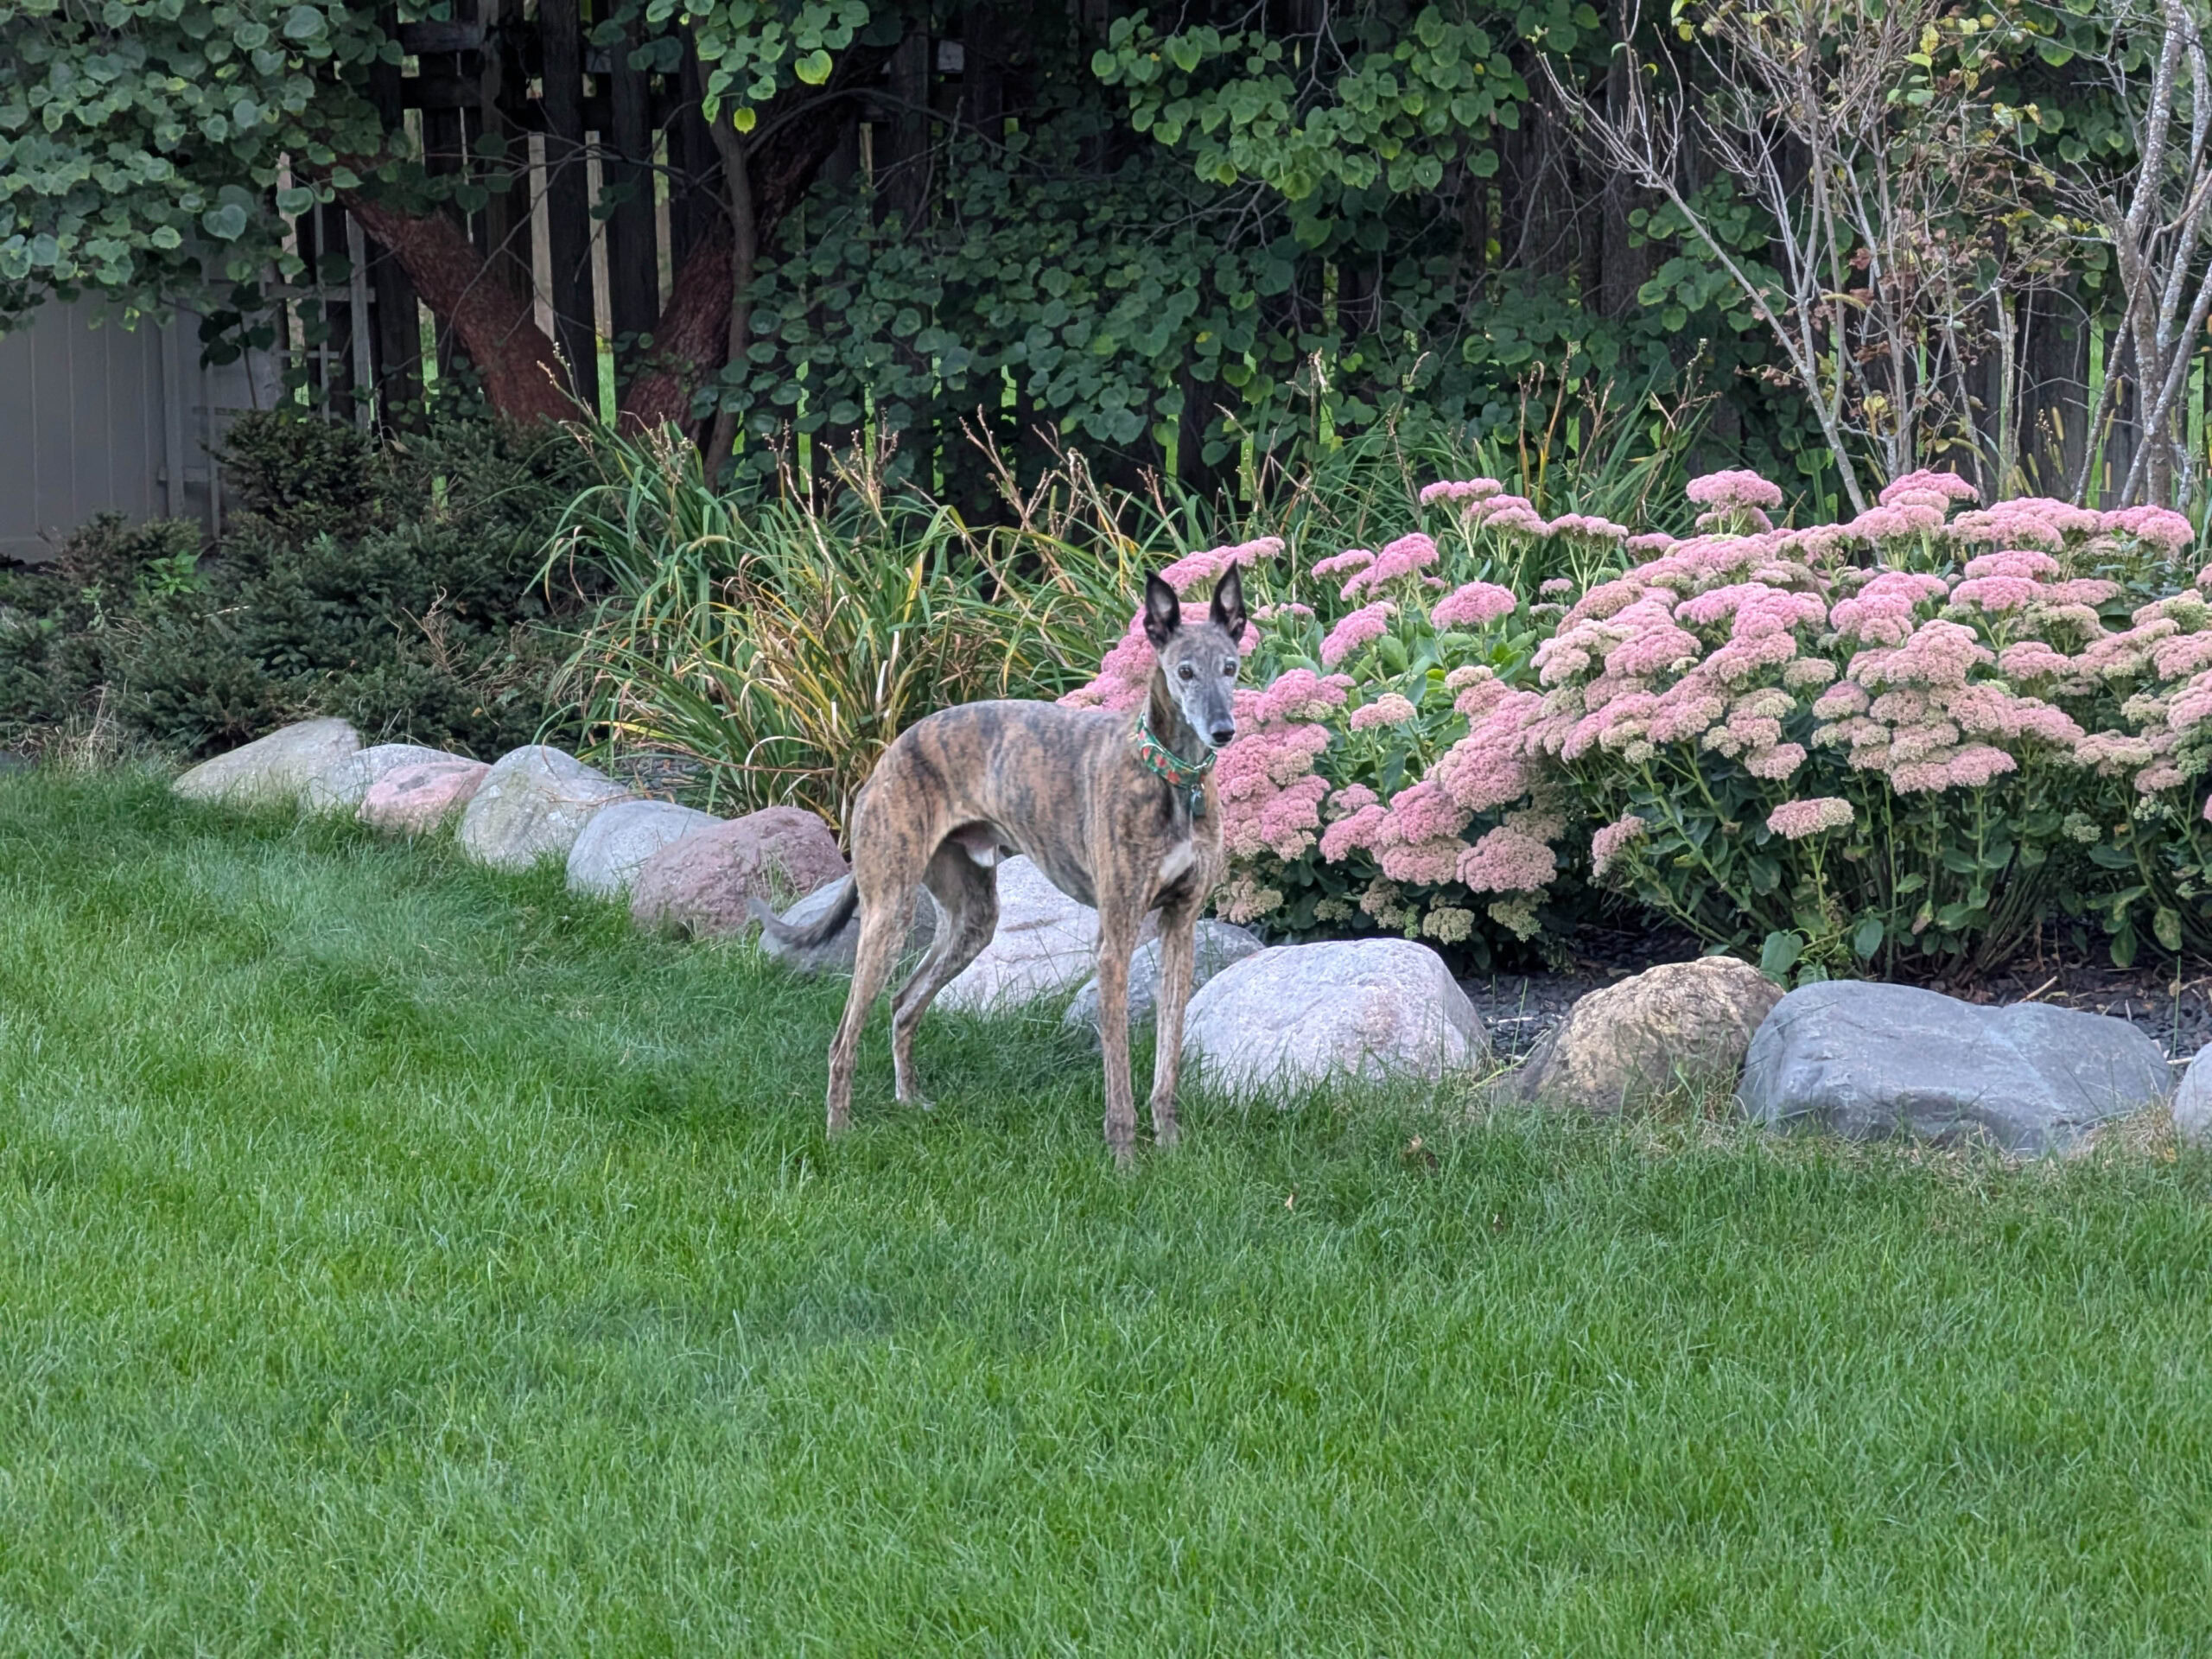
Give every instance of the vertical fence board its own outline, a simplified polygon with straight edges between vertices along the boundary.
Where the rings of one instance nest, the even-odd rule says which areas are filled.
[[[597,407],[597,359],[591,276],[590,221],[586,170],[582,100],[582,44],[577,0],[540,0],[537,18],[543,62],[541,110],[546,132],[547,205],[552,296],[557,340],[579,397],[589,407]]]

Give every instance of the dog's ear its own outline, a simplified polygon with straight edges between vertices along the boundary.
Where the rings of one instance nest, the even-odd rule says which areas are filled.
[[[1144,629],[1147,638],[1156,651],[1164,649],[1181,621],[1179,602],[1174,590],[1155,573],[1147,576],[1144,609]]]
[[[1232,643],[1240,642],[1246,627],[1247,619],[1241,588],[1239,568],[1232,564],[1217,582],[1212,596],[1210,614],[1212,622],[1224,629]]]

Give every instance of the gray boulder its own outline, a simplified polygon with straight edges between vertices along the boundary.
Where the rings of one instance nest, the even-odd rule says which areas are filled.
[[[302,790],[301,803],[308,811],[356,813],[373,785],[390,773],[408,766],[462,761],[462,758],[429,747],[391,742],[355,750],[309,779]]]
[[[508,872],[527,870],[543,859],[565,859],[589,819],[602,809],[629,796],[621,785],[573,757],[550,746],[532,745],[510,752],[493,763],[477,787],[464,812],[458,836],[462,851],[478,861]]]
[[[856,956],[860,922],[856,912],[828,940],[810,949],[785,944],[764,931],[758,938],[762,951],[798,974],[811,975],[827,972],[850,973]],[[901,981],[915,958],[934,941],[942,912],[927,888],[918,890],[914,913],[895,978]],[[842,898],[851,878],[843,877],[816,888],[783,913],[779,919],[794,927],[809,926],[828,913]]]
[[[194,767],[174,780],[173,791],[185,798],[243,805],[300,802],[309,782],[361,747],[359,734],[343,719],[327,718],[296,723]]]
[[[639,799],[618,801],[590,817],[569,852],[566,884],[569,891],[610,898],[626,891],[648,858],[665,846],[722,822],[713,815],[664,800]]]
[[[772,903],[807,892],[847,873],[834,836],[820,818],[798,807],[775,806],[699,830],[666,844],[645,860],[632,880],[631,906],[632,918],[640,927],[672,929],[700,938],[741,935],[749,925],[748,904],[756,896]]]
[[[1262,940],[1245,928],[1205,918],[1195,924],[1192,990],[1206,984],[1224,969],[1263,950]],[[1128,1024],[1132,1029],[1154,1019],[1160,973],[1160,941],[1156,938],[1138,948],[1131,958],[1127,1000]],[[1068,1030],[1086,1032],[1095,1042],[1098,1036],[1098,984],[1095,975],[1080,988],[1061,1021]]]
[[[1061,892],[1027,856],[1016,855],[996,866],[999,918],[993,938],[963,971],[944,987],[934,1005],[939,1008],[970,1012],[1007,1011],[1072,991],[1096,969],[1097,949],[1096,911]],[[1139,934],[1140,944],[1156,931],[1156,917],[1147,918]]]
[[[1332,1077],[1432,1082],[1488,1064],[1489,1046],[1479,1017],[1440,956],[1427,946],[1401,939],[1365,939],[1266,948],[1224,969],[1193,997],[1186,1016],[1184,1056],[1212,1087],[1234,1096],[1281,1098]]]
[[[2099,1123],[2154,1105],[2170,1089],[2169,1068],[2156,1043],[2125,1020],[2038,1004],[1984,1007],[1910,987],[1835,981],[1802,988],[1780,999],[1750,1044],[1739,1096],[1750,1121],[1769,1128],[1818,1128],[1859,1141],[1904,1134],[1940,1142],[1985,1136],[2007,1153],[2032,1155],[2069,1149]]]
[[[2201,1049],[2188,1065],[2172,1103],[2172,1116],[2177,1137],[2187,1145],[2212,1146],[2212,1065],[2208,1065],[2207,1056],[2212,1054],[2212,1045]]]
[[[1500,1086],[1500,1095],[1530,1101],[1554,1101],[1599,1113],[1612,1113],[1679,1083],[1735,1082],[1753,1035],[1783,995],[1779,986],[1747,963],[1729,957],[1709,957],[1689,962],[1664,964],[1581,997]]]
[[[432,832],[464,810],[492,768],[486,763],[447,755],[435,760],[402,766],[385,773],[369,787],[355,815],[359,822],[385,832],[418,836]]]

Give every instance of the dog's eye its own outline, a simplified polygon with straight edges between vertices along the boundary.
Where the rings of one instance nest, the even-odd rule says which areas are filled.
[[[1186,664],[1180,666],[1179,671],[1180,677],[1185,680],[1190,680],[1195,678],[1195,671],[1190,664]]]
[[[1222,672],[1226,677],[1233,677],[1236,671],[1238,664],[1236,659],[1227,659],[1223,664]]]

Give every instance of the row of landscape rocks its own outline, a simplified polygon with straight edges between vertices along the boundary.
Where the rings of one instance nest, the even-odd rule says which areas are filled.
[[[2156,1045],[2126,1020],[2033,1003],[1986,1007],[1911,988],[1837,981],[1787,994],[1744,963],[1707,957],[1656,967],[1580,999],[1496,1090],[1507,1096],[1614,1113],[1681,1084],[1735,1088],[1749,1120],[1775,1128],[1818,1128],[1858,1140],[1903,1134],[1943,1141],[1980,1137],[2014,1154],[2069,1150],[2107,1122],[2154,1107],[2173,1092],[2169,1065]],[[180,794],[238,804],[292,802],[310,811],[349,811],[378,830],[420,836],[453,824],[463,854],[493,868],[518,871],[560,859],[572,891],[627,901],[636,923],[711,939],[745,932],[750,899],[800,896],[785,919],[811,921],[836,903],[848,868],[827,828],[810,813],[779,806],[729,819],[645,798],[555,747],[531,745],[487,764],[410,745],[365,746],[342,720],[296,724],[183,774]],[[1422,944],[1394,938],[1270,947],[1243,928],[1202,922],[1184,1052],[1215,1089],[1260,1097],[1334,1077],[1487,1077],[1498,1069],[1480,1016],[1440,956]],[[1096,1036],[1096,912],[1058,892],[1024,858],[1000,867],[1000,923],[991,944],[941,993],[938,1007],[989,1014],[1068,997],[1064,1023]],[[2212,1141],[2212,1068],[2192,1063],[2173,1103],[2183,1137]],[[1147,936],[1131,963],[1130,1022],[1149,1019],[1158,976],[1158,939]],[[764,938],[763,946],[801,972],[850,965],[855,924],[804,961]],[[906,947],[910,955],[928,947],[938,918],[925,893]]]

